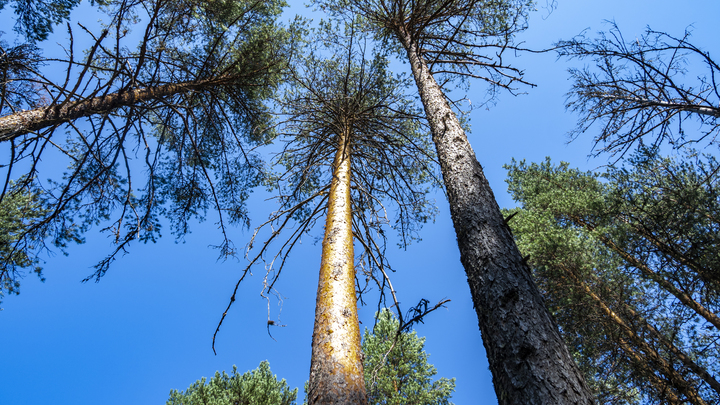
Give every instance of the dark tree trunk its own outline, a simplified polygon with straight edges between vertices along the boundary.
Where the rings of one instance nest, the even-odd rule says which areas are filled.
[[[0,117],[0,142],[8,141],[28,133],[52,126],[57,125],[80,118],[102,113],[109,113],[118,108],[128,106],[133,106],[139,103],[205,88],[215,85],[221,85],[226,82],[231,82],[226,78],[218,79],[178,83],[146,88],[131,89],[79,101],[67,102],[18,112]]]
[[[367,401],[364,379],[355,287],[355,278],[350,185],[350,145],[347,132],[341,135],[333,167],[333,176],[329,193],[327,215],[317,296],[314,329],[313,333],[311,366],[308,395],[309,405],[346,404],[366,405]]]
[[[462,263],[465,268],[497,395],[500,404],[592,404],[594,400],[567,348],[517,248],[479,163],[457,118],[424,61],[417,52],[417,46],[407,34],[399,32],[400,40],[406,50],[411,67],[431,129],[450,205],[450,210],[458,241]]]

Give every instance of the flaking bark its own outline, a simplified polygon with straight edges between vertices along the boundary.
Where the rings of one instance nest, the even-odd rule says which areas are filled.
[[[308,395],[310,404],[355,404],[362,405],[367,404],[361,353],[360,335],[355,290],[355,278],[350,183],[350,146],[348,130],[340,137],[333,167],[333,177],[329,193],[327,215],[316,304],[316,309],[312,345],[312,353]]]
[[[567,349],[537,287],[531,277],[529,269],[522,259],[493,195],[491,188],[460,124],[425,62],[418,54],[417,45],[407,33],[400,32],[400,40],[407,53],[410,64],[431,129],[446,188],[462,261],[465,268],[497,395],[500,404],[590,404],[595,401]]]

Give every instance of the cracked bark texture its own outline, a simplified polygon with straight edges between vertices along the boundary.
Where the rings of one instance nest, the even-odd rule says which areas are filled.
[[[308,394],[309,405],[322,404],[367,404],[361,352],[360,336],[355,289],[355,275],[351,211],[350,154],[349,134],[345,131],[340,138],[333,166],[333,176],[329,193],[327,215],[316,304],[315,320],[313,333],[311,365]]]
[[[425,62],[419,55],[417,45],[407,33],[399,32],[400,41],[405,48],[427,117],[437,151],[461,255],[489,362],[499,404],[591,404],[595,401],[566,346],[522,257],[506,224],[482,169],[457,118]]]

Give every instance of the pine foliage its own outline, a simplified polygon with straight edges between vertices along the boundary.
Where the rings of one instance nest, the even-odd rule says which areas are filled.
[[[231,376],[224,372],[216,372],[209,382],[204,377],[194,383],[184,391],[172,390],[166,405],[294,405],[297,397],[297,389],[290,390],[284,378],[278,381],[276,376],[271,373],[268,361],[262,361],[257,369],[241,374],[237,373],[237,367],[233,366],[233,371]]]
[[[0,199],[0,260],[9,264],[13,269],[30,268],[42,278],[41,269],[38,265],[39,261],[37,257],[28,254],[28,250],[31,250],[42,241],[31,238],[25,239],[25,245],[16,247],[16,243],[30,221],[43,216],[47,210],[43,206],[38,195],[29,193],[22,190],[11,190],[5,194],[4,198]],[[12,294],[19,294],[19,280],[7,272],[0,272],[0,305],[5,292]],[[15,184],[10,182],[11,189]]]
[[[429,405],[451,405],[450,399],[455,387],[455,378],[449,379],[443,377],[433,382],[432,377],[437,374],[436,368],[427,362],[429,356],[424,350],[425,338],[417,336],[415,331],[398,333],[399,322],[390,310],[384,309],[380,313],[372,333],[366,328],[363,338],[364,368],[369,404],[378,404],[397,405],[406,404]]]
[[[526,258],[571,351],[601,403],[715,403],[720,396],[716,379],[720,332],[718,299],[718,250],[720,246],[720,191],[718,187],[718,163],[714,158],[687,151],[678,158],[664,158],[649,150],[641,150],[631,157],[625,167],[611,167],[603,174],[570,169],[567,164],[554,165],[548,160],[540,164],[513,163],[508,166],[510,191],[522,207],[506,212],[519,247]]]

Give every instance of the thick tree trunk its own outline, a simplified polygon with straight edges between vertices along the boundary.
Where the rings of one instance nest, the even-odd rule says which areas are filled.
[[[350,189],[350,145],[347,131],[340,139],[333,167],[333,175],[328,202],[328,207],[316,304],[315,322],[313,333],[311,367],[309,383],[308,401],[310,405],[321,404],[367,404],[363,370],[355,288],[355,278]]]
[[[95,97],[80,101],[62,103],[19,112],[0,117],[0,142],[8,141],[28,133],[80,118],[102,113],[109,113],[118,108],[133,105],[142,102],[200,89],[229,82],[227,78],[177,83],[155,87],[132,89]]]
[[[594,400],[545,305],[543,298],[517,248],[479,163],[458,120],[428,68],[417,52],[417,44],[401,31],[400,40],[406,50],[411,67],[431,129],[441,168],[463,264],[465,268],[497,395],[500,404],[591,404]]]

